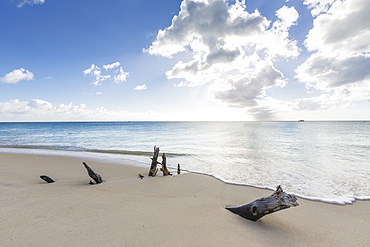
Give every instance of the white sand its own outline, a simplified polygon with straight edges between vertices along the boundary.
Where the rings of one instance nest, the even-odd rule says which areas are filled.
[[[261,197],[271,195],[272,191],[242,186],[230,185],[208,176],[187,173],[171,177],[164,177],[160,174],[155,177],[146,177],[150,164],[145,168],[117,165],[66,157],[0,153],[0,246],[228,246],[370,246],[370,201],[357,201],[352,205],[342,206],[299,199],[300,206],[268,215],[256,222],[249,221],[224,209],[225,206],[245,204]],[[86,161],[94,171],[100,174],[106,182],[96,185],[89,185],[89,178],[81,161]],[[57,182],[49,185],[38,177],[45,174],[53,178]],[[138,176],[139,172],[146,176],[142,181]]]

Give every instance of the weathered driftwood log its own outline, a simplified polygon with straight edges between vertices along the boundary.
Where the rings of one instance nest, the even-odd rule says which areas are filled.
[[[88,173],[89,176],[98,184],[103,182],[101,176],[93,171],[85,162],[82,162],[86,169],[87,169]],[[93,184],[92,180],[91,182],[90,180],[90,184]]]
[[[159,147],[154,146],[154,153],[153,158],[150,159],[152,159],[151,168],[150,166],[149,176],[154,176],[152,177],[156,176],[158,170],[156,165],[161,163],[157,161],[159,154]]]
[[[177,169],[177,174],[180,174],[181,173],[180,164],[178,164]]]
[[[225,207],[229,210],[234,213],[239,215],[244,218],[254,221],[256,221],[267,214],[272,213],[288,208],[292,206],[298,206],[297,198],[293,195],[288,194],[284,192],[280,185],[276,187],[276,191],[271,195],[254,201],[248,204],[232,207]]]
[[[39,177],[48,183],[51,183],[56,182],[48,176],[44,175],[42,175]]]
[[[162,161],[161,165],[162,165],[161,171],[163,172],[163,176],[171,175],[172,177],[172,175],[168,170],[166,166],[166,157],[164,152],[162,155]]]

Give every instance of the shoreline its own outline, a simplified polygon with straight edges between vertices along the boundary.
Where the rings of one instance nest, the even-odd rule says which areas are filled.
[[[138,160],[135,155],[126,155],[122,156],[120,153],[105,151],[107,152],[96,152],[88,150],[72,150],[54,149],[28,148],[0,147],[0,154],[5,153],[38,155],[59,156],[66,157],[85,158],[92,161],[105,162],[120,165],[124,165],[144,167],[149,169],[150,163],[149,157],[152,155],[152,152],[145,152],[146,156],[140,156],[140,158],[144,157],[147,158],[148,162],[144,162],[143,160]],[[307,200],[339,205],[350,205],[357,201],[370,201],[370,196],[353,196],[351,195],[343,196],[343,200],[339,201],[334,199],[315,197],[306,196],[299,194],[289,193],[299,198]],[[225,180],[214,175],[202,172],[187,170],[189,169],[180,169],[185,172],[207,176],[209,176],[226,184],[251,187],[252,188],[263,189],[274,192],[275,188],[257,186],[250,184],[238,183]],[[177,168],[170,165],[167,165],[170,171],[176,172]]]
[[[160,173],[155,177],[147,177],[149,167],[120,165],[76,157],[30,154],[8,153],[0,152],[0,191],[3,199],[0,208],[0,242],[2,246],[38,246],[47,244],[54,246],[196,246],[367,246],[370,242],[368,234],[370,223],[369,201],[357,201],[350,205],[337,205],[298,198],[299,206],[268,215],[256,222],[249,221],[226,210],[225,206],[241,205],[272,194],[270,190],[225,183],[211,176],[193,173],[186,173],[164,178]],[[86,161],[93,170],[101,175],[104,183],[96,185],[88,185],[90,179],[81,161]],[[48,175],[57,182],[49,185],[40,179],[39,175]],[[144,179],[139,178],[138,173],[145,175]]]

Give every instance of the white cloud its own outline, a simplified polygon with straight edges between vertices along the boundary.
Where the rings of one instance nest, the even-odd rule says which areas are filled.
[[[18,7],[22,7],[26,4],[34,5],[35,4],[40,4],[40,5],[44,3],[46,1],[44,0],[22,0],[18,5]]]
[[[103,66],[104,69],[107,70],[115,68],[121,65],[120,62],[117,62],[115,63],[104,65]]]
[[[320,15],[314,20],[314,27],[309,32],[305,44],[310,51],[318,51],[334,55],[338,53],[351,52],[370,52],[370,14],[370,1],[366,0],[348,0],[344,1],[338,1],[333,4],[327,12]]]
[[[150,54],[171,57],[178,53],[184,52],[191,53],[192,57],[189,61],[183,60],[178,61],[166,74],[168,79],[179,79],[183,80],[175,86],[196,86],[209,83],[214,98],[227,103],[235,107],[255,107],[258,103],[257,99],[266,95],[266,90],[271,87],[284,86],[283,74],[273,66],[275,61],[284,58],[296,58],[299,54],[299,49],[295,40],[289,39],[289,30],[292,25],[296,25],[299,15],[294,7],[289,8],[285,6],[275,12],[278,18],[275,22],[271,22],[257,11],[250,13],[246,11],[245,1],[240,1],[208,0],[184,0],[181,5],[181,9],[178,15],[173,18],[171,25],[163,30],[158,31],[156,38],[150,47],[146,51]]]
[[[276,16],[281,20],[282,24],[283,25],[287,27],[287,28],[293,25],[294,25],[298,24],[296,22],[298,19],[299,15],[295,8],[294,7],[290,7],[284,6],[283,7],[276,11]]]
[[[76,120],[118,120],[124,121],[131,120],[156,120],[156,115],[152,112],[131,113],[126,111],[109,111],[103,107],[99,107],[94,109],[89,109],[86,104],[80,104],[76,105],[72,103],[55,105],[55,106],[51,103],[40,99],[36,99],[29,101],[21,101],[17,99],[7,102],[0,102],[0,120],[5,121],[46,121],[57,120],[61,121]]]
[[[141,85],[139,85],[135,87],[135,90],[146,90],[147,88],[145,84]]]
[[[370,83],[370,54],[363,54],[359,53],[355,54],[346,54],[337,56],[335,57],[327,56],[317,53],[311,56],[301,65],[295,70],[297,74],[296,76],[298,80],[303,81],[310,87],[322,90],[330,90],[335,87],[352,84],[366,82]]]
[[[343,88],[336,88],[329,92],[324,93],[318,96],[297,99],[291,102],[290,101],[278,100],[271,97],[265,97],[257,100],[256,106],[249,108],[248,112],[257,120],[264,120],[289,119],[294,120],[301,119],[302,115],[307,116],[311,119],[320,119],[325,120],[340,119],[344,119],[342,112],[344,111],[354,111],[353,114],[349,114],[355,119],[367,119],[370,115],[364,115],[364,112],[356,112],[356,106],[355,102],[366,101],[370,101],[370,88],[363,90],[363,88],[352,84],[349,88],[341,87]]]
[[[228,103],[233,106],[238,107],[250,107],[258,105],[256,99],[261,96],[265,96],[266,89],[270,87],[279,84],[283,77],[282,73],[277,70],[271,65],[267,65],[263,67],[258,69],[252,77],[250,77],[251,73],[247,76],[243,75],[239,76],[239,79],[235,81],[235,76],[232,80],[232,83],[227,82],[229,81],[224,82],[225,87],[219,87],[221,90],[214,89],[214,94],[215,98]]]
[[[118,74],[114,76],[114,82],[117,83],[121,83],[126,81],[127,79],[127,75],[128,77],[129,73],[124,71],[121,66],[118,71]]]
[[[340,0],[304,0],[304,4],[309,6],[307,7],[313,10],[311,10],[311,14],[314,16],[318,16],[319,14],[327,12],[328,10],[334,2],[338,1],[342,1]]]
[[[370,42],[369,44],[370,36],[370,1],[364,0],[326,1],[321,4],[318,1],[305,1],[310,6],[321,10],[317,12],[313,27],[309,32],[305,44],[309,50],[314,52],[307,60],[296,69],[296,78],[300,81],[305,83],[309,89],[318,89],[323,91],[327,97],[337,104],[341,104],[341,101],[351,101],[370,100],[370,94],[369,86],[370,80]],[[322,100],[318,100],[319,104],[327,104]],[[341,99],[335,101],[332,95],[336,95],[336,99]]]
[[[19,68],[21,69],[14,70],[11,72],[10,72],[3,77],[0,77],[0,82],[5,83],[14,84],[20,81],[25,80],[29,81],[34,79],[34,74],[31,72],[23,68]]]
[[[91,83],[96,86],[101,85],[102,85],[102,82],[107,80],[111,78],[113,78],[113,82],[117,83],[121,83],[126,81],[129,74],[129,73],[124,71],[122,67],[119,67],[120,63],[116,62],[111,64],[103,65],[103,68],[107,71],[107,70],[111,70],[118,67],[120,68],[116,69],[118,70],[113,71],[108,74],[108,72],[104,72],[106,74],[102,74],[102,71],[100,67],[99,67],[94,64],[91,65],[90,68],[84,70],[83,73],[86,77],[86,75],[90,75],[94,77],[96,79]]]
[[[174,66],[166,73],[167,79],[179,79],[175,86],[198,86],[207,83],[211,97],[234,107],[245,108],[257,119],[273,119],[279,116],[283,116],[283,112],[309,112],[318,111],[322,112],[349,105],[354,101],[370,99],[370,89],[366,89],[370,82],[370,54],[370,25],[370,0],[304,0],[304,4],[308,6],[314,18],[313,27],[308,34],[304,44],[312,54],[306,61],[296,68],[296,79],[307,84],[307,89],[314,93],[315,97],[302,98],[291,101],[277,100],[268,96],[268,91],[274,87],[283,87],[289,82],[278,68],[284,68],[284,59],[297,58],[300,52],[297,42],[289,34],[292,25],[298,25],[299,14],[295,8],[284,6],[276,10],[276,21],[270,21],[259,12],[247,13],[245,1],[203,0],[183,0],[179,14],[172,19],[171,25],[158,32],[155,40],[145,52],[170,58],[179,53],[188,54],[175,57]]]

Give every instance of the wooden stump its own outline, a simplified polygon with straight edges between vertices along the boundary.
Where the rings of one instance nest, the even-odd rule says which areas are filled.
[[[102,183],[103,182],[101,176],[93,171],[85,162],[82,162],[86,169],[87,169],[88,173],[89,176],[94,180],[96,184]],[[91,182],[90,180],[90,184],[93,184],[92,180]]]
[[[276,191],[271,195],[254,201],[248,204],[232,207],[225,207],[230,211],[244,218],[254,221],[256,221],[267,214],[272,213],[288,208],[292,206],[298,206],[297,198],[293,195],[288,194],[284,192],[280,185],[276,187]]]
[[[157,161],[159,154],[159,147],[154,146],[154,154],[153,156],[151,165],[150,170],[148,175],[153,177],[156,176],[158,170],[156,165],[161,163]]]
[[[39,177],[48,183],[51,183],[56,182],[48,176],[44,175],[42,175]]]
[[[166,157],[164,152],[162,156],[162,161],[161,165],[162,165],[161,171],[163,172],[163,176],[171,175],[172,177],[172,175],[168,170],[166,166]]]

